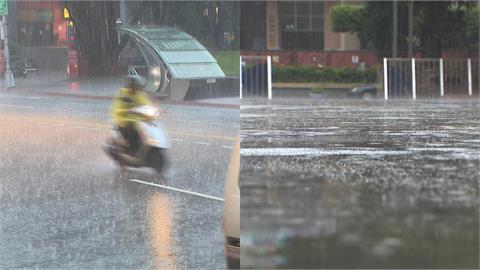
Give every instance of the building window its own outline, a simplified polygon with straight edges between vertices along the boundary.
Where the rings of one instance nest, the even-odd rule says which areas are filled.
[[[278,6],[279,10],[281,31],[282,33],[282,49],[289,49],[312,50],[319,50],[323,49],[323,43],[324,35],[323,31],[324,23],[324,3],[320,1],[296,1],[286,2],[280,1]]]
[[[29,47],[30,46],[52,46],[53,42],[52,23],[25,23],[19,22],[17,28],[18,26],[18,41],[20,45]]]

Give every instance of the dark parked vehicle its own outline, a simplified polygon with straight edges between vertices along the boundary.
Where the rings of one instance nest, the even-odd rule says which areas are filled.
[[[26,77],[28,73],[33,72],[38,72],[38,66],[30,58],[26,57],[19,60],[17,60],[14,65],[13,72],[13,73],[15,77]]]
[[[355,98],[370,99],[376,98],[377,94],[377,85],[375,84],[369,84],[371,85],[367,85],[353,88],[349,93],[349,97]]]

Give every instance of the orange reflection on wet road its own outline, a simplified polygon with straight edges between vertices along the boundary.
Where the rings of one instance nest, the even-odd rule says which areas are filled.
[[[164,194],[158,192],[153,194],[149,200],[148,209],[151,218],[150,223],[152,251],[157,264],[157,269],[176,269],[175,255],[173,252],[172,248],[174,244],[172,240],[172,229],[173,225],[171,211],[171,203],[168,197]]]

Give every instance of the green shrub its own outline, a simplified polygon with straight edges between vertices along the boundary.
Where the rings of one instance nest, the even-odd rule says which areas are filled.
[[[273,67],[272,73],[273,81],[276,82],[294,82],[298,83],[305,82],[314,82],[337,83],[370,83],[376,81],[377,72],[377,68],[369,68],[364,70],[360,70],[352,68],[326,68],[318,69],[312,66],[284,66],[282,67]]]
[[[311,92],[312,93],[317,94],[321,94],[326,93],[326,89],[322,87],[316,87],[312,89]]]
[[[237,75],[238,77],[239,71],[239,51],[217,51],[212,53],[213,55],[216,59],[219,65],[226,75]]]

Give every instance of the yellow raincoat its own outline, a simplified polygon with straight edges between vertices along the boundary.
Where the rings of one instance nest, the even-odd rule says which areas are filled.
[[[147,95],[142,91],[138,90],[134,93],[130,89],[126,88],[121,88],[116,94],[113,99],[111,114],[112,118],[114,124],[120,127],[126,127],[129,125],[134,124],[138,121],[142,120],[140,116],[133,114],[127,113],[131,108],[144,105],[151,105],[151,102]]]

